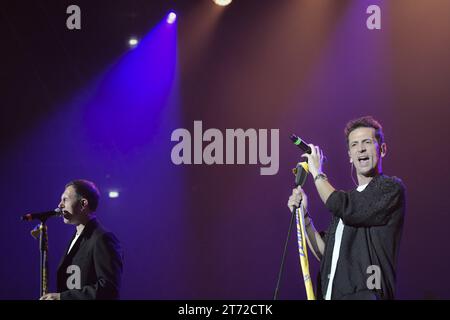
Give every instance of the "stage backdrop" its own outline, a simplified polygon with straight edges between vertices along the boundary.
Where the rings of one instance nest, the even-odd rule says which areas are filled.
[[[450,81],[450,2],[445,0],[410,1],[348,0],[233,1],[229,7],[218,7],[211,1],[131,1],[81,0],[76,3],[81,9],[81,30],[68,30],[66,9],[73,1],[14,1],[1,6],[1,144],[0,173],[1,217],[0,250],[2,254],[0,299],[37,299],[39,290],[39,243],[28,234],[35,224],[18,221],[21,214],[56,208],[66,183],[79,177],[96,182],[102,194],[97,218],[118,236],[125,252],[122,299],[272,299],[289,221],[287,201],[294,185],[291,170],[301,159],[299,151],[288,139],[292,132],[321,147],[328,159],[324,169],[333,185],[340,189],[353,189],[343,129],[349,119],[370,114],[382,123],[389,151],[383,161],[384,173],[401,177],[407,188],[407,211],[398,265],[397,298],[404,299],[450,298],[450,289],[441,282],[450,268],[448,190],[449,129]],[[293,232],[280,289],[279,299],[306,299],[300,268],[296,239]],[[59,219],[49,220],[50,288],[55,291],[55,270],[74,229]],[[227,130],[252,129],[259,144],[247,148],[243,163],[237,164],[237,148],[227,165]],[[310,177],[305,186],[310,212],[318,229],[326,229],[331,217],[320,200]],[[193,164],[177,165],[172,153],[178,142],[170,140],[174,131],[191,137],[190,155],[186,148],[182,156]],[[215,141],[217,147],[212,155],[218,163],[209,165],[201,153],[210,142],[201,142],[201,134],[212,128],[224,139]],[[368,30],[368,5],[378,5],[381,10],[381,29]],[[320,265],[309,255],[314,283]],[[177,13],[177,20],[171,24],[165,20],[171,9]],[[139,45],[130,48],[129,37],[136,36]],[[109,191],[119,192],[119,198],[109,198]]]

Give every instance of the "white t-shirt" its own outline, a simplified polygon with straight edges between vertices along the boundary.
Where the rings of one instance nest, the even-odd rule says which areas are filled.
[[[78,233],[76,233],[76,235],[72,241],[70,246],[67,252],[67,256],[69,254],[72,248],[81,234],[82,232]]]
[[[331,300],[332,287],[337,265],[343,233],[344,229],[344,224],[341,218],[339,221],[337,228],[336,227],[335,239],[332,256],[331,269],[329,277],[329,280],[325,297],[325,300]],[[358,186],[356,190],[359,192],[361,192],[365,189],[368,184],[363,184],[365,185]]]

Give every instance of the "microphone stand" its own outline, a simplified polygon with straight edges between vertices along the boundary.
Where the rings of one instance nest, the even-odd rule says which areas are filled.
[[[279,288],[283,272],[287,249],[290,236],[295,217],[298,207],[294,206],[291,212],[290,222],[285,243],[279,272],[276,286],[274,294],[273,300],[277,300],[278,296]],[[295,187],[302,186],[304,185],[308,173],[304,168],[301,163],[298,163],[293,171],[295,178],[295,184],[294,182]],[[300,204],[301,206],[301,201]]]
[[[292,211],[291,214],[290,222],[284,247],[283,256],[282,254],[282,259],[278,276],[277,283],[274,294],[273,300],[277,300],[278,296],[279,288],[281,280],[284,267],[284,263],[285,261],[288,244],[293,224],[295,217],[296,211],[299,207],[294,206]]]
[[[48,293],[48,280],[49,276],[48,265],[48,236],[47,227],[46,223],[47,217],[40,218],[41,223],[34,228],[30,233],[36,240],[39,235],[40,264],[40,297]]]

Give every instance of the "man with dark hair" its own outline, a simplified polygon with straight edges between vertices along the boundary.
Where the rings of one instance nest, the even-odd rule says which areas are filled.
[[[106,230],[98,221],[95,214],[99,201],[100,194],[94,183],[86,180],[74,180],[67,184],[58,207],[63,210],[64,223],[76,226],[76,231],[63,256],[57,270],[57,293],[50,293],[42,296],[40,300],[67,300],[90,299],[118,299],[120,290],[122,267],[122,252],[119,242],[113,233]]]
[[[317,290],[318,299],[394,299],[395,295],[396,266],[405,212],[405,189],[400,179],[382,174],[382,158],[386,155],[387,149],[381,125],[369,115],[348,122],[345,130],[350,164],[355,166],[358,183],[357,188],[348,192],[336,190],[330,183],[322,170],[323,156],[321,149],[311,144],[311,154],[304,154],[308,159],[309,169],[321,199],[332,214],[332,220],[326,233],[317,232],[308,213],[304,215],[308,244],[313,253],[320,261],[320,268]],[[303,212],[307,212],[307,196],[301,187],[294,189],[287,206],[292,210],[293,206],[303,205]]]

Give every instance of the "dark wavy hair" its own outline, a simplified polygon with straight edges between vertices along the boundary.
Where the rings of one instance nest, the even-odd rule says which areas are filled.
[[[375,137],[380,147],[383,142],[384,144],[384,135],[383,133],[381,124],[371,116],[365,116],[349,121],[346,125],[344,132],[346,137],[347,147],[349,143],[349,134],[354,130],[361,127],[374,128],[375,130]]]
[[[77,179],[70,182],[66,184],[65,188],[72,186],[79,197],[84,198],[88,200],[88,206],[91,211],[95,212],[98,206],[100,196],[100,192],[94,183],[90,181],[81,179]]]

